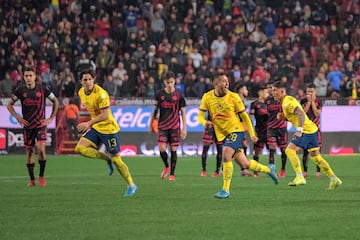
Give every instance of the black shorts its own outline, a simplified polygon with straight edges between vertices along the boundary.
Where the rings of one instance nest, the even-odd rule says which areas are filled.
[[[276,145],[280,148],[286,148],[286,147],[288,143],[288,133],[286,128],[281,128],[277,129],[268,129],[267,134],[267,141],[268,145]]]
[[[158,143],[168,143],[172,146],[178,146],[180,143],[180,129],[173,129],[165,130],[159,129],[158,136]]]
[[[261,150],[265,147],[263,146],[267,146],[267,134],[259,134],[258,136],[257,134],[258,140],[255,144],[254,142],[254,149],[259,149]]]
[[[203,142],[211,144],[214,143],[218,144],[222,144],[222,142],[217,140],[216,135],[214,129],[214,128],[210,127],[212,128],[204,128],[203,137]]]
[[[36,142],[46,142],[47,136],[47,130],[46,126],[40,128],[36,128],[30,129],[24,128],[23,134],[24,140],[24,144],[26,148],[30,148],[34,147]]]

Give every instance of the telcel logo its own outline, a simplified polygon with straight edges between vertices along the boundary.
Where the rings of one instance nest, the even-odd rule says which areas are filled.
[[[147,132],[148,130],[152,112],[154,107],[112,107],[112,112],[115,119],[118,123],[120,127],[122,132]],[[203,126],[198,123],[198,117],[197,119],[198,111],[198,107],[186,107],[186,113],[187,125],[188,131],[199,132],[203,132]]]
[[[137,131],[140,129],[146,129],[148,128],[151,114],[151,110],[147,108],[125,108],[129,111],[123,111],[126,109],[118,108],[117,107],[113,113],[113,116],[120,126],[120,128],[124,128],[121,130],[128,130]]]

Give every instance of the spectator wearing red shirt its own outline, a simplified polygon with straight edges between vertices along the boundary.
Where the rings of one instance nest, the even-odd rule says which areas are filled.
[[[22,81],[23,77],[23,69],[21,64],[18,64],[16,68],[15,70],[14,68],[14,70],[10,72],[10,77],[13,82],[14,82],[14,86],[17,86],[18,83]]]
[[[111,25],[110,25],[108,16],[106,15],[102,15],[101,18],[101,20],[94,20],[93,22],[96,26],[97,27],[95,31],[94,32],[95,37],[97,37],[101,46],[105,38],[109,38],[110,34]]]
[[[252,77],[252,79],[256,79],[256,77],[259,77],[260,79],[260,84],[265,83],[266,79],[266,75],[269,74],[267,70],[265,69],[263,64],[262,63],[258,63],[257,65],[257,69],[253,72]]]

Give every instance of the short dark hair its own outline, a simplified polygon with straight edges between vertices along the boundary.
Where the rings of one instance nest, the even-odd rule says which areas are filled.
[[[286,90],[286,86],[287,87],[285,82],[281,81],[277,81],[273,83],[273,86],[277,88],[285,88]]]
[[[213,77],[212,80],[213,84],[214,82],[214,81],[220,78],[220,77],[225,75],[225,73],[221,72],[216,73]]]
[[[240,89],[246,86],[244,83],[240,83],[236,85],[235,90],[237,92],[239,92]]]
[[[31,71],[35,73],[36,73],[34,69],[35,68],[29,67],[25,67],[24,72],[27,71]]]
[[[266,90],[268,87],[264,84],[262,85],[260,85],[258,89],[258,92],[262,90]]]
[[[94,78],[96,78],[96,74],[94,70],[90,68],[86,68],[88,69],[84,69],[80,72],[79,77],[81,80],[83,76],[85,74],[89,74]]]
[[[307,88],[311,88],[316,89],[316,85],[313,83],[309,83],[307,86]]]
[[[165,73],[164,73],[162,78],[164,82],[165,81],[169,79],[172,78],[176,79],[175,78],[175,76],[174,72],[170,71]]]

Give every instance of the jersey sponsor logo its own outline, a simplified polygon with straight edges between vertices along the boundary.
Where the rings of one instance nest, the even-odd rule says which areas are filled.
[[[176,103],[168,102],[162,102],[161,105],[161,107],[166,108],[175,108],[176,107]]]
[[[41,101],[39,100],[25,99],[24,101],[24,105],[29,106],[37,106],[41,104]]]

